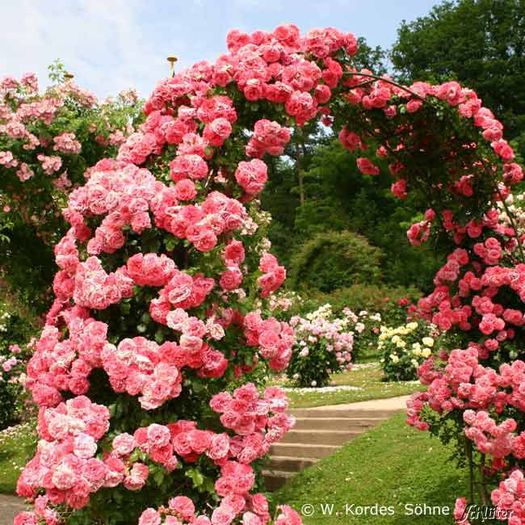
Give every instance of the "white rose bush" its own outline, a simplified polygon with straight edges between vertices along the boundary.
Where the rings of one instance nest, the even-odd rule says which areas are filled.
[[[381,326],[378,338],[378,349],[381,353],[380,361],[383,369],[385,378],[390,381],[405,381],[417,379],[417,370],[422,363],[431,356],[436,346],[436,338],[440,336],[435,327],[423,321],[411,321],[403,325],[394,327]]]

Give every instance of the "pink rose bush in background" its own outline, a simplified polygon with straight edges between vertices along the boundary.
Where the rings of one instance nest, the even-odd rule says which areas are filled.
[[[26,375],[26,365],[32,353],[32,344],[27,344],[30,338],[30,334],[36,332],[38,323],[18,306],[13,297],[5,297],[0,303],[0,431],[19,422],[22,416],[28,412],[27,399],[24,390],[24,382]]]
[[[435,278],[436,290],[418,303],[418,312],[444,331],[457,328],[464,336],[466,349],[431,356],[419,370],[429,389],[412,400],[409,413],[411,423],[427,429],[426,414],[437,425],[450,415],[458,425],[458,434],[483,455],[490,482],[506,478],[492,496],[498,506],[523,506],[523,492],[519,487],[524,423],[520,385],[525,364],[515,358],[522,336],[523,257],[522,236],[504,220],[497,206],[523,177],[496,119],[473,92],[450,81],[438,87],[420,82],[407,87],[352,66],[357,46],[355,37],[330,28],[302,35],[293,24],[249,34],[233,31],[227,36],[228,51],[214,63],[202,62],[160,83],[144,106],[145,123],[122,144],[115,160],[103,159],[88,170],[85,184],[71,192],[64,216],[71,228],[56,246],[55,298],[28,369],[27,385],[40,409],[38,451],[20,477],[18,493],[35,501],[35,511],[19,514],[16,523],[127,523],[267,524],[274,515],[264,494],[259,472],[264,454],[292,425],[284,395],[274,387],[260,392],[254,383],[270,371],[286,370],[295,340],[291,326],[266,313],[272,295],[283,283],[287,271],[270,252],[265,235],[267,220],[258,199],[269,177],[266,155],[281,155],[300,127],[317,118],[337,131],[345,148],[359,151],[357,166],[365,175],[392,174],[394,194],[403,199],[411,191],[425,215],[407,233],[415,245],[431,237],[457,246]],[[274,524],[292,525],[301,521],[296,512],[284,505],[275,516]],[[352,337],[334,333],[343,365],[348,363]],[[65,135],[51,146],[74,152],[77,139]],[[13,170],[16,159],[8,151],[0,158]],[[8,132],[17,137],[24,131],[15,121]],[[57,164],[45,159],[48,172]]]
[[[133,91],[123,92],[115,99],[99,102],[94,95],[77,86],[70,78],[64,76],[63,66],[58,64],[51,67],[51,76],[55,84],[40,92],[37,76],[29,72],[18,79],[6,76],[0,83],[0,162],[2,174],[2,207],[11,219],[16,218],[37,228],[42,235],[51,235],[60,217],[60,206],[64,204],[63,194],[68,193],[69,189],[84,182],[84,171],[91,165],[125,141],[126,135],[130,133],[137,110],[137,96]]]
[[[134,91],[121,92],[116,98],[98,101],[95,96],[79,87],[66,75],[62,65],[58,63],[50,67],[50,86],[40,91],[35,74],[25,74],[19,79],[7,77],[0,81],[0,225],[3,234],[0,239],[1,275],[11,287],[19,292],[19,301],[41,313],[49,306],[49,283],[55,270],[53,260],[52,247],[68,229],[60,210],[67,204],[67,195],[76,187],[83,184],[89,174],[87,168],[106,156],[114,154],[132,131],[139,116],[141,105]]]

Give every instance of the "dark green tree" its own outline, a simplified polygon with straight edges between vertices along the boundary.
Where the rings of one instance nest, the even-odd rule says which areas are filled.
[[[317,234],[307,241],[293,256],[291,262],[291,281],[295,289],[304,290],[312,289],[327,292],[356,283],[378,283],[381,278],[381,262],[383,255],[378,248],[371,246],[365,238],[349,231],[325,231]]]
[[[387,72],[387,52],[379,46],[372,47],[367,42],[365,38],[359,36],[358,41],[358,51],[354,59],[355,67],[371,69],[375,74],[382,74]]]
[[[377,177],[364,176],[356,169],[355,156],[344,149],[336,138],[324,138],[315,146],[310,145],[304,165],[303,181],[304,203],[300,205],[295,167],[292,162],[280,161],[274,165],[275,177],[270,178],[268,196],[263,199],[263,206],[274,215],[270,231],[270,238],[279,257],[289,265],[293,254],[301,250],[302,245],[313,237],[328,230],[337,231],[350,230],[367,238],[371,244],[381,249],[385,255],[382,265],[383,280],[386,284],[398,286],[415,286],[424,291],[431,287],[433,273],[439,261],[439,257],[431,247],[412,248],[406,239],[406,230],[422,210],[412,200],[400,201],[391,194],[390,187],[392,181],[386,170]]]

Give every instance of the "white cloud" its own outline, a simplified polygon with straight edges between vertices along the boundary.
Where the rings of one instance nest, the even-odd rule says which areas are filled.
[[[141,14],[147,3],[137,0],[56,0],[52,1],[26,0],[5,0],[0,3],[0,17],[4,21],[3,30],[0,34],[0,73],[19,75],[26,71],[36,71],[41,78],[46,75],[45,67],[59,57],[75,75],[77,83],[94,91],[100,96],[113,94],[124,88],[137,87],[142,95],[147,95],[159,78],[166,74],[167,69],[164,58],[156,53],[140,26]]]

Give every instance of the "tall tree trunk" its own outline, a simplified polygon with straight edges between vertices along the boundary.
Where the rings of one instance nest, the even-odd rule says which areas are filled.
[[[299,192],[300,206],[304,206],[305,202],[304,177],[304,172],[302,168],[302,161],[306,155],[306,150],[304,136],[302,131],[298,138],[296,153],[296,171],[298,180],[299,188]]]

